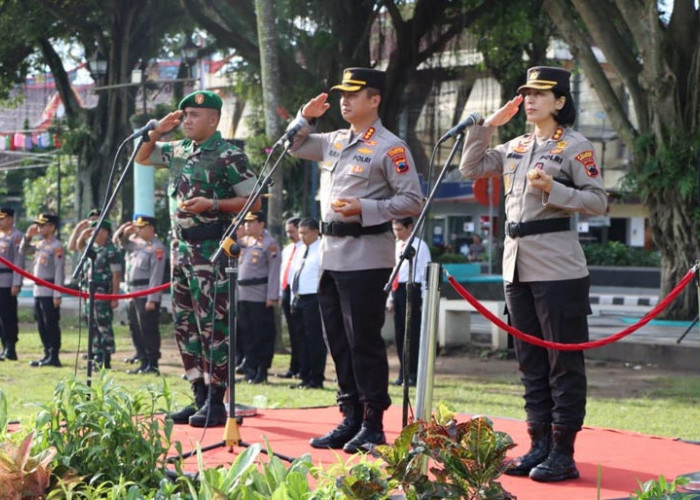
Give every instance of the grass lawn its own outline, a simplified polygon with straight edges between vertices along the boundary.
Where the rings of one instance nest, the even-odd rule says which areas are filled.
[[[700,378],[696,375],[659,378],[639,396],[632,398],[616,398],[589,396],[587,408],[586,425],[621,429],[643,433],[700,441]],[[81,352],[86,352],[86,330],[83,324],[81,336],[77,327],[64,320],[61,360],[64,366],[60,368],[30,368],[29,361],[43,357],[39,338],[32,325],[23,324],[20,329],[20,341],[17,347],[20,360],[16,362],[0,362],[0,387],[8,399],[8,408],[11,420],[32,418],[42,404],[50,400],[57,382],[63,378],[75,376],[86,379],[85,359],[76,360],[76,352],[80,341]],[[515,377],[440,375],[435,376],[433,402],[444,401],[451,403],[459,412],[524,419],[521,384]],[[181,379],[182,371],[178,354],[170,335],[171,325],[162,325],[163,345],[162,376],[137,376],[124,373],[130,366],[121,361],[132,354],[131,340],[126,326],[115,326],[118,353],[114,354],[112,375],[118,383],[135,389],[144,385],[168,383],[178,403],[186,403],[190,397],[188,384]],[[335,383],[330,379],[323,390],[290,390],[289,385],[294,382],[271,376],[265,385],[236,384],[236,402],[263,407],[309,407],[335,404]],[[276,355],[270,372],[279,373],[286,371],[289,361],[289,355]],[[394,404],[402,404],[402,388],[391,385],[390,392]],[[415,390],[411,388],[411,398],[415,397]]]

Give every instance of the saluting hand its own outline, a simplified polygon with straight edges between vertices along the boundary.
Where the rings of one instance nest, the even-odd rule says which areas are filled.
[[[327,101],[328,97],[328,93],[322,93],[317,96],[309,100],[301,109],[301,114],[308,122],[323,115],[330,108],[330,104]]]
[[[167,133],[178,127],[183,119],[184,111],[182,110],[175,110],[159,120],[158,125],[155,130],[162,135]]]
[[[517,95],[503,106],[491,115],[484,121],[484,125],[497,127],[505,124],[511,120],[517,113],[520,105],[523,101],[523,95]]]

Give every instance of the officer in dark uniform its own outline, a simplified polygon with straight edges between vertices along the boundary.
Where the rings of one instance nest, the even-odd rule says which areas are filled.
[[[479,125],[470,128],[464,146],[460,167],[462,174],[471,179],[491,175],[503,175],[507,222],[503,262],[506,303],[511,324],[525,333],[553,342],[580,343],[588,340],[589,280],[586,260],[571,222],[572,214],[602,215],[606,210],[607,200],[592,144],[581,134],[567,127],[575,122],[576,110],[569,89],[570,72],[552,67],[533,67],[528,70],[527,82],[518,89],[519,94]],[[525,404],[531,448],[507,474],[526,475],[535,480],[548,482],[580,477],[573,458],[575,436],[583,424],[586,400],[586,374],[582,351],[561,351],[546,349],[515,339],[515,348],[525,389]],[[517,113],[521,103],[535,130],[492,149],[488,148],[497,127],[506,123]]]
[[[120,247],[128,252],[129,264],[127,278],[128,292],[135,292],[154,288],[162,284],[165,268],[165,247],[155,234],[156,218],[147,216],[137,216],[134,221],[125,223],[115,232],[114,240]],[[130,299],[127,304],[127,312],[129,319],[135,330],[141,364],[139,368],[127,372],[135,374],[159,373],[158,361],[160,357],[160,348],[159,313],[162,292],[155,292],[149,295]]]
[[[59,221],[58,215],[42,213],[34,221],[27,230],[20,244],[20,252],[25,255],[34,254],[33,274],[45,281],[63,286],[65,261],[63,244],[55,236]],[[61,293],[39,285],[35,283],[33,289],[35,304],[34,313],[44,350],[44,357],[40,360],[31,361],[30,366],[49,366],[60,367],[59,353],[61,345],[60,317]],[[32,245],[32,240],[36,235],[41,235],[41,240]]]
[[[294,138],[291,152],[297,157],[319,162],[321,170],[320,201],[323,220],[318,298],[325,332],[338,377],[338,402],[344,418],[337,428],[325,435],[311,440],[311,446],[321,448],[341,448],[350,453],[362,450],[365,445],[384,443],[383,414],[391,402],[388,393],[388,360],[381,330],[384,321],[386,294],[383,290],[394,263],[394,241],[391,231],[391,220],[418,214],[421,208],[422,196],[415,164],[407,145],[383,126],[378,113],[385,84],[385,72],[367,68],[351,68],[344,71],[342,83],[331,89],[341,92],[340,108],[344,119],[350,124],[350,128],[322,134],[312,133],[313,125],[330,107],[325,92],[303,105],[299,114],[307,123]]]
[[[15,346],[18,340],[17,297],[22,287],[22,276],[3,264],[0,264],[0,338],[2,342],[3,350],[0,354],[0,361],[7,360],[17,360],[17,356]],[[9,207],[0,207],[0,255],[20,269],[24,269],[24,255],[18,250],[23,234],[14,227],[14,210]]]
[[[267,373],[272,361],[274,353],[275,326],[274,321],[274,306],[277,302],[279,294],[280,259],[279,244],[265,229],[266,219],[263,211],[253,211],[245,215],[245,236],[240,240],[241,249],[239,271],[237,285],[237,293],[239,320],[241,327],[241,332],[245,337],[242,342],[245,352],[245,361],[244,365],[246,378],[250,383],[259,384],[267,381]]]

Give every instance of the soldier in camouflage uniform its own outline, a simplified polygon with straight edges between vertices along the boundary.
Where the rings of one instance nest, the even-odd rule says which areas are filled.
[[[33,275],[54,284],[63,285],[64,277],[64,263],[63,244],[54,236],[60,220],[57,215],[41,213],[27,230],[20,244],[20,252],[25,255],[34,254]],[[59,353],[61,344],[60,315],[61,293],[35,283],[33,289],[35,305],[34,314],[42,343],[44,347],[44,358],[30,362],[30,366],[51,366],[60,367]],[[42,238],[38,243],[32,245],[32,239],[39,234]]]
[[[17,360],[15,345],[18,340],[18,325],[17,312],[18,304],[17,297],[21,289],[22,281],[22,276],[0,263],[0,339],[2,340],[3,350],[0,354],[0,361],[7,360]],[[8,207],[0,207],[0,255],[20,268],[24,269],[24,255],[18,250],[23,234],[14,227],[14,210]]]
[[[219,241],[234,213],[241,211],[256,182],[245,154],[217,131],[222,101],[215,93],[207,91],[197,91],[183,98],[177,109],[160,120],[156,129],[150,132],[150,141],[143,144],[136,157],[138,163],[170,168],[169,192],[172,226],[178,243],[172,259],[172,299],[176,338],[186,372],[195,396],[195,404],[170,415],[175,423],[187,423],[196,427],[224,425],[227,417],[223,401],[227,382],[229,297],[227,291],[227,279],[222,265],[212,266],[210,258],[219,246]],[[187,139],[171,142],[155,142],[163,135],[182,123]]]
[[[96,283],[96,293],[118,294],[121,281],[121,255],[110,239],[111,223],[105,219],[100,226],[94,244],[94,269],[91,261],[88,261],[87,271],[90,279]],[[111,354],[115,352],[115,345],[113,327],[113,309],[118,308],[118,300],[96,300],[93,327],[91,333],[93,340],[93,358],[96,365],[111,369]],[[91,236],[98,222],[93,220],[88,228],[82,231],[77,241],[77,249],[82,250]],[[86,313],[88,305],[86,303]]]

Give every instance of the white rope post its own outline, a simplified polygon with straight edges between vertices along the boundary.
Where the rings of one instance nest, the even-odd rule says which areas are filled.
[[[421,322],[421,329],[418,368],[416,386],[416,418],[420,420],[429,421],[431,414],[434,377],[434,370],[437,340],[440,291],[442,279],[442,268],[440,263],[428,263],[426,271],[426,282],[427,286],[424,295]]]

